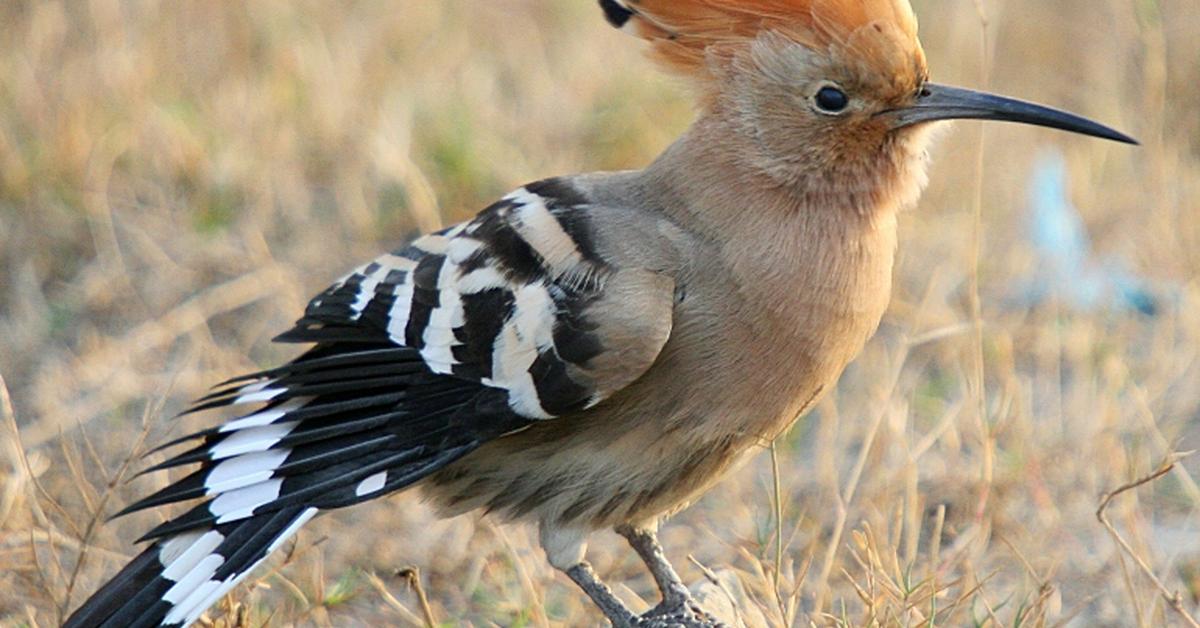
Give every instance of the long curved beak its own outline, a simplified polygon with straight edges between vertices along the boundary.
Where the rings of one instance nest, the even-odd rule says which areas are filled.
[[[1010,121],[1047,127],[1137,145],[1137,141],[1129,136],[1093,121],[1061,110],[1001,96],[972,90],[929,83],[924,86],[915,103],[907,107],[886,112],[892,117],[894,128],[901,128],[921,123],[940,120],[967,119]]]

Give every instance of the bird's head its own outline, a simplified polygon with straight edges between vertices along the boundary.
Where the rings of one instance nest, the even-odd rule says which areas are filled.
[[[803,184],[807,190],[859,181],[869,186],[862,174],[874,171],[914,190],[885,190],[887,194],[913,197],[923,178],[922,165],[932,123],[957,118],[1004,120],[1046,126],[1130,143],[1134,140],[1116,131],[1071,114],[1009,98],[931,83],[909,0],[599,0],[610,23],[651,42],[651,56],[672,71],[692,79],[701,92],[704,107],[730,121],[752,150],[744,151],[747,157],[782,181]]]

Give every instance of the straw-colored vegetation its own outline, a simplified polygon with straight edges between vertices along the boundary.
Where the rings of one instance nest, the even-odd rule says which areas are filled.
[[[421,230],[466,217],[515,185],[555,173],[642,166],[687,125],[691,110],[685,89],[644,64],[635,43],[605,26],[591,0],[295,1],[8,0],[0,3],[0,375],[0,625],[53,626],[135,550],[132,541],[161,515],[145,514],[103,524],[119,506],[167,481],[159,474],[126,482],[142,463],[133,456],[213,417],[167,418],[216,381],[287,358],[295,349],[270,345],[316,291],[351,267]],[[937,80],[993,89],[1082,111],[1141,137],[1142,149],[1009,125],[987,127],[981,153],[979,125],[959,123],[938,145],[932,184],[918,210],[905,214],[894,304],[877,337],[831,396],[777,445],[777,475],[767,450],[666,526],[663,541],[688,580],[704,581],[703,565],[724,587],[707,586],[711,606],[730,605],[749,626],[1188,626],[1200,595],[1200,461],[1187,459],[1162,476],[1114,497],[1098,521],[1101,494],[1154,472],[1174,451],[1197,446],[1200,381],[1200,10],[1194,0],[917,0],[926,45]],[[600,619],[568,581],[549,569],[529,529],[471,517],[439,522],[413,493],[319,518],[290,549],[207,615],[211,626],[382,625],[564,626],[595,625]],[[1170,286],[1157,316],[1020,300],[1020,289],[1041,263],[1025,237],[1026,191],[1036,155],[1053,149],[1067,158],[1071,194],[1099,250]],[[652,603],[652,582],[615,535],[601,534],[589,552],[597,568],[633,604]],[[426,612],[400,569],[418,566]]]

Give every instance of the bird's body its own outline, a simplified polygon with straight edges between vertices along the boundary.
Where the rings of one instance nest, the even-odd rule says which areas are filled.
[[[830,198],[831,211],[806,211],[803,196],[747,171],[732,188],[724,183],[732,169],[744,167],[725,158],[713,131],[696,129],[645,171],[588,175],[560,180],[590,202],[588,213],[604,216],[594,243],[614,265],[655,271],[674,285],[670,336],[647,373],[596,407],[493,441],[433,477],[428,493],[451,514],[479,508],[547,524],[596,529],[649,521],[680,508],[711,485],[740,458],[774,439],[832,384],[876,328],[889,300],[899,204],[834,209],[842,199]],[[637,307],[637,295],[628,295],[621,307]],[[698,215],[725,223],[696,224]]]
[[[523,186],[466,222],[420,238],[351,272],[311,301],[303,317],[280,340],[314,345],[292,363],[231,381],[192,409],[238,406],[244,413],[224,424],[178,440],[194,445],[154,468],[199,464],[199,469],[124,511],[199,499],[198,505],[149,531],[150,546],[71,616],[68,626],[141,626],[190,624],[314,515],[418,485],[449,515],[479,509],[538,525],[550,562],[582,586],[615,625],[712,625],[715,621],[695,605],[653,538],[658,519],[685,506],[748,454],[776,437],[825,392],[873,334],[888,304],[897,238],[897,213],[915,202],[923,185],[931,122],[954,117],[999,118],[1049,125],[1116,139],[1128,138],[1068,113],[929,83],[911,9],[904,0],[600,0],[608,21],[649,41],[655,58],[695,80],[702,109],[692,128],[644,170],[553,178]],[[583,557],[590,531],[616,527],[649,566],[665,596],[661,606],[637,618],[594,576]]]

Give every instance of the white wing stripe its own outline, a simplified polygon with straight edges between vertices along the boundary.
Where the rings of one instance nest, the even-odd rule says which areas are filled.
[[[162,576],[170,580],[177,582],[195,567],[201,559],[215,551],[225,537],[215,530],[204,532],[191,532],[172,539],[163,546],[159,554],[160,561],[165,567]]]
[[[376,289],[381,282],[381,278],[378,273],[385,271],[382,268],[374,274],[363,278],[359,284],[357,294],[354,301],[350,306],[352,311],[351,318],[356,319],[360,317],[367,306],[374,297],[376,293]]]
[[[164,600],[176,605],[172,612],[180,611],[180,605],[193,595],[202,582],[210,579],[220,565],[224,563],[224,558],[217,554],[209,553],[195,565],[162,596]],[[165,622],[170,623],[179,621],[179,619],[172,620],[169,614]]]
[[[267,381],[253,384],[246,386],[235,400],[230,405],[236,405],[263,402],[268,401],[286,391],[284,388],[268,388],[269,385],[275,383],[274,381]]]
[[[461,264],[469,258],[483,247],[483,243],[476,239],[465,236],[461,236],[453,238],[447,248],[446,256],[448,261],[456,265]]]
[[[313,397],[298,397],[289,400],[275,408],[254,413],[229,422],[219,428],[218,432],[232,432],[248,428],[268,425],[289,413],[304,406]]]
[[[485,266],[464,275],[459,278],[456,285],[458,292],[462,295],[476,294],[491,289],[508,287],[507,280],[494,267]]]
[[[269,480],[274,472],[287,458],[292,449],[284,448],[250,453],[224,460],[212,468],[205,478],[205,487],[208,495],[230,491]]]
[[[190,617],[193,613],[198,617],[208,605],[201,606],[212,594],[220,592],[223,583],[209,579],[201,584],[195,586],[195,589],[174,607],[164,620],[168,624],[178,622],[182,622]],[[210,579],[215,570],[223,563],[223,558],[214,554],[213,557],[219,560],[208,575]],[[197,608],[201,608],[199,612],[195,612]]]
[[[216,523],[221,524],[252,516],[255,508],[270,503],[279,497],[283,480],[279,478],[220,494],[208,504],[208,510],[218,517]]]
[[[450,240],[445,235],[431,234],[419,238],[413,241],[412,245],[426,253],[436,255],[443,254],[446,250]]]
[[[557,307],[545,286],[535,283],[521,287],[516,293],[512,323],[514,324],[517,336],[523,341],[531,343],[541,351],[553,347],[553,331]]]
[[[380,472],[370,476],[359,483],[355,490],[356,496],[361,497],[365,495],[379,491],[385,486],[387,473],[385,472]]]
[[[411,301],[413,297],[413,287],[411,283],[411,276],[395,289],[396,298],[389,314],[388,333],[392,341],[402,345],[406,343],[406,330],[411,309]]]
[[[222,581],[216,581],[211,579],[224,560],[220,555],[212,554],[224,537],[214,531],[208,531],[202,538],[204,551],[213,559],[201,564],[200,556],[189,557],[191,562],[162,574],[172,580],[188,575],[187,582],[195,585],[190,592],[179,582],[169,590],[170,598],[164,596],[164,600],[174,605],[164,622],[169,623],[182,622],[185,626],[194,623],[214,603],[241,582],[264,562],[269,555],[290,538],[319,512],[317,508],[307,508],[270,543],[263,557]],[[163,549],[163,555],[172,544],[182,539],[198,537],[200,533],[188,533],[171,540]],[[207,539],[211,536],[216,539],[215,543]],[[200,543],[192,542],[193,547],[199,547]]]
[[[514,226],[523,239],[536,251],[555,274],[561,274],[583,262],[582,256],[574,239],[564,231],[558,220],[551,212],[542,197],[522,188],[509,195],[509,199],[518,204],[514,212]]]
[[[375,262],[389,271],[394,270],[410,271],[416,268],[417,261],[397,255],[388,253],[378,257]]]
[[[517,332],[516,313],[512,319],[503,326],[493,345],[493,377],[482,379],[483,384],[508,389],[510,407],[525,416],[544,419],[553,417],[542,408],[529,368],[537,358],[537,352],[533,344],[526,339],[522,339]]]
[[[210,448],[209,454],[212,459],[216,460],[269,449],[292,431],[298,425],[298,421],[287,422],[243,429],[232,433],[223,440]]]

